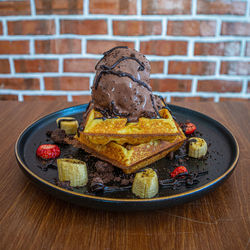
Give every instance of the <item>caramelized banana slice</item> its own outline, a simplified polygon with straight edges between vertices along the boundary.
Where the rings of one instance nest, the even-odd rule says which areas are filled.
[[[145,170],[136,174],[132,187],[132,191],[135,195],[140,197],[141,198],[151,198],[155,196],[158,192],[159,188],[158,179],[156,172],[153,169],[149,168]]]
[[[196,158],[200,158],[206,155],[207,151],[207,144],[205,140],[201,138],[196,137],[192,137],[188,140],[189,142],[189,146],[188,155],[191,157]]]
[[[78,122],[75,118],[71,117],[61,117],[56,120],[56,121],[58,128],[63,129],[61,130],[65,130],[65,133],[68,135],[72,135],[77,133],[78,126],[79,126]]]
[[[57,159],[57,163],[59,180],[62,181],[70,181],[70,186],[74,187],[79,186],[84,186],[87,184],[88,180],[87,170],[86,163],[82,161],[75,159],[59,158],[61,159]]]

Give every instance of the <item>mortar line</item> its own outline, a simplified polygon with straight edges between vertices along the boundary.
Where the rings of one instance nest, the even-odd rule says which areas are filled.
[[[60,36],[60,19],[57,17],[55,17],[55,34],[56,36]]]
[[[167,41],[191,41],[208,42],[212,43],[213,42],[217,42],[224,41],[222,42],[231,41],[238,41],[250,39],[248,37],[244,36],[219,36],[221,37],[209,36],[204,37],[198,36],[193,37],[191,36],[169,36],[167,35],[163,37],[161,33],[161,35],[156,35],[134,36],[111,36],[107,34],[102,35],[96,34],[98,35],[89,35],[67,34],[54,34],[52,35],[8,35],[2,36],[1,35],[0,40],[28,40],[32,38],[38,40],[44,40],[67,39],[81,39],[83,38],[91,40],[105,40],[128,41],[132,42],[136,39],[140,39],[142,41],[152,41],[156,40]],[[5,30],[8,28],[6,27],[3,29]]]
[[[248,80],[246,79],[244,79],[242,85],[242,89],[241,93],[243,94],[247,94],[248,82]]]
[[[197,13],[197,0],[192,0],[192,16],[195,17]]]
[[[64,67],[63,62],[64,62],[63,58],[58,58],[58,73],[61,73],[62,74],[64,70]]]
[[[246,44],[246,40],[242,40],[241,43],[241,45],[240,56],[244,57],[245,55]]]
[[[218,18],[216,24],[216,32],[215,36],[216,38],[220,38],[221,37],[221,33],[222,21],[220,18]]]
[[[3,31],[3,37],[8,36],[8,28],[6,20],[3,19],[2,21]]]
[[[73,101],[72,96],[73,95],[68,94],[67,96],[67,100],[68,102],[72,102]]]
[[[15,75],[15,67],[14,62],[12,58],[9,58],[10,70],[12,76]]]
[[[197,78],[193,78],[192,83],[191,92],[194,96],[197,92],[197,82],[198,82]]]
[[[30,55],[33,56],[34,56],[35,52],[35,50],[34,39],[32,38],[31,37],[29,45],[30,47]]]
[[[85,7],[84,14],[72,15],[66,15],[54,14],[53,17],[50,15],[42,15],[28,16],[24,15],[16,16],[2,16],[1,19],[4,19],[12,21],[27,20],[31,20],[38,19],[36,20],[48,19],[52,19],[56,17],[63,19],[101,19],[112,18],[118,20],[137,20],[141,19],[146,20],[160,20],[163,18],[168,18],[171,20],[184,20],[182,21],[189,20],[214,20],[218,18],[222,18],[224,22],[225,21],[228,22],[243,21],[247,21],[249,17],[250,16],[228,15],[220,15],[200,14],[193,16],[192,14],[190,15],[136,15],[123,15],[101,14],[97,14],[85,13],[89,9]],[[87,5],[88,7],[89,3],[89,2],[86,0],[84,6]]]
[[[31,15],[33,18],[36,14],[36,11],[35,0],[30,0]]]
[[[18,96],[18,100],[19,102],[23,102],[24,100],[23,99],[23,95],[19,93]]]
[[[141,1],[143,0],[137,0],[137,15],[139,18],[142,14],[142,2]]]
[[[113,26],[112,19],[108,18],[107,21],[108,36],[112,37],[113,35]]]
[[[83,12],[84,16],[88,16],[89,14],[89,0],[82,0],[83,2]]]
[[[162,26],[162,33],[161,35],[164,39],[167,35],[167,19],[166,18],[162,18],[162,22],[161,20]]]
[[[45,89],[44,77],[40,77],[40,90],[43,92]]]
[[[84,55],[82,56],[86,55],[87,49],[86,39],[83,38],[81,41],[81,55]]]

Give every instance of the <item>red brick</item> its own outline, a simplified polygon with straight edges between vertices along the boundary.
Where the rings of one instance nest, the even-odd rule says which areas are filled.
[[[20,60],[16,60],[14,61],[16,74],[17,73],[29,73],[42,72],[58,72],[58,60],[37,59],[31,59],[33,60],[26,59],[22,59]]]
[[[61,1],[55,0],[35,0],[36,9],[36,13],[37,15],[50,14],[62,15],[63,13],[64,15],[71,14],[82,14],[83,12],[83,0],[59,0]]]
[[[23,15],[30,15],[31,11],[30,10],[30,0],[9,0],[7,1],[0,1],[0,16]]]
[[[163,73],[164,67],[164,61],[150,61],[151,69],[151,74],[162,73]]]
[[[214,98],[209,98],[201,97],[195,96],[197,97],[171,97],[171,102],[209,102],[214,101]]]
[[[64,72],[73,72],[88,73],[95,72],[95,65],[97,64],[98,60],[94,59],[90,59],[86,58],[83,59],[81,58],[77,59],[65,59],[64,62]]]
[[[6,94],[5,96],[5,94],[1,94],[0,97],[0,101],[17,101],[18,100],[18,96],[16,95],[10,95]]]
[[[64,34],[71,34],[88,35],[103,34],[107,34],[107,24],[106,20],[101,20],[97,19],[99,20],[61,20],[61,27],[60,25],[61,33]]]
[[[220,97],[219,100],[221,102],[229,101],[232,102],[249,102],[250,101],[249,97],[248,99],[246,98],[232,98],[224,97]]]
[[[160,21],[113,21],[113,31],[114,35],[125,36],[135,36],[154,35],[160,35],[162,31],[162,26]]]
[[[44,95],[24,95],[23,98],[24,101],[67,101],[67,96],[63,96],[59,95],[61,96]]]
[[[87,77],[47,77],[44,79],[45,83],[45,89],[48,90],[73,90],[71,91],[78,90],[89,90],[89,78]]]
[[[3,29],[2,22],[0,22],[0,35],[4,34],[3,33]]]
[[[100,14],[125,15],[135,15],[137,11],[137,7],[136,0],[93,0],[89,1],[89,12],[92,14]]]
[[[165,15],[184,14],[190,14],[191,12],[191,0],[167,0],[169,1],[163,0],[142,0],[142,14],[147,15]]]
[[[0,41],[0,54],[29,54],[29,41],[2,41],[4,40]]]
[[[113,40],[88,40],[87,43],[87,53],[96,54],[103,54],[103,52],[107,51],[112,48],[116,46],[127,46],[131,48],[134,48],[134,42],[117,41]]]
[[[222,74],[235,75],[250,75],[250,60],[249,62],[237,61],[222,61],[221,64],[221,69],[220,73]]]
[[[7,59],[0,59],[0,72],[1,74],[6,73],[10,73],[10,69],[9,60]]]
[[[91,101],[91,96],[87,95],[80,95],[78,96],[72,96],[73,102],[88,103],[89,103],[90,99]]]
[[[39,40],[35,41],[35,50],[36,54],[80,54],[81,52],[81,40],[79,39],[52,39],[50,40]]]
[[[239,36],[250,36],[250,22],[223,22],[222,24],[221,33],[222,35]]]
[[[240,1],[217,0],[212,0],[214,1],[208,0],[197,0],[197,13],[200,14],[213,14],[226,15],[230,14],[235,15],[244,15],[246,11],[246,2]]]
[[[55,24],[53,20],[26,20],[22,21],[8,21],[8,34],[11,35],[50,35],[55,34]]]
[[[215,72],[215,68],[216,64],[215,62],[197,61],[169,61],[169,65],[168,74],[179,74],[198,75],[213,75]]]
[[[206,92],[217,92],[221,93],[230,92],[240,92],[242,89],[242,82],[240,81],[236,81],[218,80],[199,80],[198,82],[197,91]]]
[[[39,90],[40,88],[39,79],[25,78],[0,78],[0,88],[3,89],[7,89],[24,90]]]
[[[187,53],[187,42],[183,41],[176,41],[156,40],[152,40],[150,41],[144,41],[140,43],[140,49],[141,53],[149,55],[158,55],[162,56],[179,55],[186,55]]]
[[[152,90],[154,91],[167,92],[190,92],[191,90],[191,86],[192,82],[191,80],[175,79],[151,79],[150,84],[152,86]]]
[[[216,30],[216,21],[199,21],[191,20],[187,20],[185,21],[168,21],[167,29],[167,33],[168,35],[179,36],[215,36]]]
[[[247,42],[246,45],[245,55],[249,57],[250,57],[250,42]]]
[[[209,43],[197,43],[199,42],[195,43],[195,55],[208,55],[227,56],[240,56],[240,52],[241,44],[240,42],[227,42]]]

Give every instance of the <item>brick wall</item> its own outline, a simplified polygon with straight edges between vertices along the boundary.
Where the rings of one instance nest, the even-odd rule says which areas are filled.
[[[139,50],[146,55],[151,62],[152,69],[151,84],[154,91],[163,95],[168,102],[182,100],[203,101],[250,100],[250,0],[77,0],[14,0],[10,1],[0,0],[0,99],[25,101],[32,100],[61,100],[87,102],[90,97],[90,89],[94,76],[94,66],[101,57],[101,53],[117,45],[125,45]]]

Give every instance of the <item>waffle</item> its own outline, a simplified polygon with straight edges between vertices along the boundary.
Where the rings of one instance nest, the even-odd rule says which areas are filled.
[[[129,122],[128,124],[127,118],[122,118],[120,117],[108,119],[104,119],[101,113],[93,109],[89,113],[85,123],[85,127],[83,132],[89,141],[95,144],[105,145],[112,141],[117,143],[121,145],[128,143],[134,145],[145,143],[149,142],[153,140],[163,140],[171,142],[175,142],[176,136],[182,135],[181,134],[175,122],[170,113],[167,109],[164,108],[159,111],[161,118],[157,119],[153,119],[141,117],[138,122]]]
[[[178,149],[182,144],[186,138],[182,131],[179,128],[180,135],[176,136],[172,142],[161,140],[151,140],[150,142],[144,143],[137,145],[133,145],[127,144],[121,145],[115,142],[110,142],[106,145],[96,144],[92,143],[85,134],[81,132],[78,137],[77,135],[74,140],[67,138],[65,139],[68,144],[71,144],[76,147],[81,148],[95,156],[100,159],[108,162],[117,167],[122,168],[123,172],[127,174],[135,172],[139,169],[144,167],[164,157],[169,153]]]

